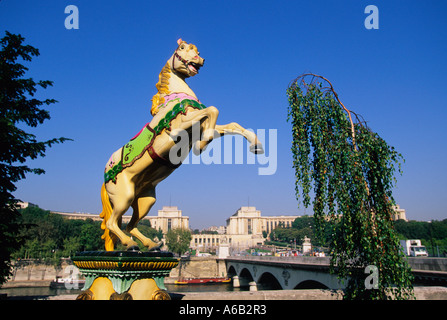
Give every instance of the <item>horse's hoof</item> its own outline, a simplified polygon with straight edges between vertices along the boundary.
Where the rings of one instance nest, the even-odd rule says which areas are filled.
[[[255,154],[262,154],[264,153],[264,149],[263,149],[262,145],[251,145],[250,148],[250,152],[251,152]]]
[[[163,241],[161,241],[159,242],[152,247],[147,248],[150,250],[148,251],[160,251],[160,249],[163,245]]]

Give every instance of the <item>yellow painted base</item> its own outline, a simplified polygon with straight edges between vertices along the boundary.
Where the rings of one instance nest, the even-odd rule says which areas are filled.
[[[135,280],[132,284],[128,291],[121,294],[116,293],[113,288],[111,280],[105,277],[98,277],[93,282],[90,288],[79,295],[75,300],[170,300],[170,296],[165,290],[161,290],[156,284],[155,280],[151,278]]]
[[[140,279],[133,282],[127,293],[131,294],[134,300],[170,300],[170,296],[165,290],[161,290],[155,283],[154,279],[150,278],[151,279]]]

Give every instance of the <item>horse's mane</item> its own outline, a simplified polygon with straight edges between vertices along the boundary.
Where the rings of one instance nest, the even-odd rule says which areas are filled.
[[[152,99],[152,103],[151,112],[152,116],[154,116],[159,112],[158,106],[164,103],[165,101],[163,97],[160,96],[163,94],[165,95],[171,93],[169,90],[169,82],[171,67],[168,61],[160,72],[159,76],[159,80],[156,86],[158,92],[154,95]],[[186,50],[194,50],[198,53],[198,50],[196,46],[192,44],[189,44],[189,48]],[[186,41],[180,41],[179,46],[184,43],[187,44]]]
[[[170,93],[168,85],[169,85],[169,81],[171,69],[169,63],[167,62],[165,66],[162,69],[159,75],[159,80],[157,84],[156,85],[158,92],[153,96],[152,101],[151,113],[153,117],[154,116],[159,112],[158,107],[159,105],[164,103],[164,98],[159,95],[164,94],[168,94]]]

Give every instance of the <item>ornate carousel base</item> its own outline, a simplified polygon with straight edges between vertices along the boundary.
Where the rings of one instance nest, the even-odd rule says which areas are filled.
[[[83,291],[77,298],[77,300],[171,300],[164,285],[164,278],[169,275],[170,271],[178,265],[179,261],[169,252],[113,251],[90,251],[77,253],[72,259],[74,263],[79,269],[86,279]]]

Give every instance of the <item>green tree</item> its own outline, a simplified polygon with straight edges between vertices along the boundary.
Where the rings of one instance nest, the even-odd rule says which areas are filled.
[[[439,255],[442,256],[447,256],[447,219],[440,221],[434,220],[430,222],[416,221],[411,221],[399,220],[394,222],[395,229],[398,233],[400,239],[421,239],[422,244],[426,246],[429,254],[435,256]]]
[[[190,241],[191,243],[192,236],[190,231],[182,228],[176,228],[168,231],[166,235],[166,245],[168,246],[169,250],[173,252],[178,254],[180,256],[189,249]]]
[[[20,35],[15,35],[6,31],[6,35],[0,40],[1,49],[0,54],[0,231],[2,235],[0,239],[0,285],[5,282],[10,273],[11,267],[10,261],[12,252],[17,249],[20,245],[15,238],[19,228],[18,221],[17,201],[12,194],[16,189],[15,183],[24,178],[27,173],[43,174],[45,170],[38,168],[31,168],[25,165],[26,160],[45,156],[46,149],[56,143],[63,143],[67,138],[56,138],[41,142],[36,139],[35,135],[26,132],[22,129],[24,126],[35,127],[50,118],[49,112],[41,107],[57,102],[53,99],[38,100],[34,97],[39,87],[44,89],[54,84],[49,80],[35,82],[32,78],[22,78],[29,69],[19,62],[29,62],[34,57],[39,55],[39,50],[29,45],[23,45],[24,38]]]
[[[314,217],[306,215],[303,216],[299,217],[298,217],[293,221],[292,226],[293,228],[297,229],[310,228],[315,228]]]
[[[331,269],[341,279],[347,282],[344,299],[386,299],[392,297],[399,299],[406,299],[413,296],[411,270],[400,248],[398,236],[394,229],[392,220],[393,204],[392,190],[396,165],[400,166],[401,156],[378,135],[368,128],[362,118],[345,107],[340,100],[331,83],[323,77],[312,74],[306,74],[295,79],[287,89],[289,104],[289,119],[292,123],[293,144],[292,149],[296,180],[296,196],[307,208],[311,203],[311,192],[313,191],[312,205],[314,214],[316,235],[320,238],[324,235],[324,222],[328,214],[331,222]],[[365,283],[365,268],[371,265],[376,266],[379,273],[378,289],[368,289]]]
[[[273,240],[280,241],[287,243],[289,243],[294,239],[300,240],[299,239],[299,231],[295,229],[291,228],[278,227],[273,230],[272,234]]]
[[[71,257],[75,252],[80,251],[81,247],[81,241],[79,236],[76,236],[65,239],[64,238],[63,247],[63,251],[62,256],[67,257]]]
[[[102,231],[100,227],[100,222],[95,223],[92,219],[87,219],[81,228],[81,233],[79,234],[79,238],[81,250],[86,251],[90,251],[99,250],[103,247],[104,243],[102,239],[101,240]]]
[[[29,239],[31,240],[27,240],[24,245],[25,250],[25,254],[24,258],[31,258],[35,259],[40,257],[41,245],[38,239]]]
[[[48,239],[42,244],[41,249],[43,253],[43,257],[45,257],[45,258],[53,256],[54,252],[57,248],[56,243],[54,240],[55,239]]]
[[[176,228],[168,231],[166,235],[166,244],[171,252],[177,253],[180,256],[189,249],[190,241],[191,243],[192,236],[190,231],[182,228]],[[181,277],[182,270],[183,266],[183,262],[181,257],[178,268],[179,268],[179,277]]]

